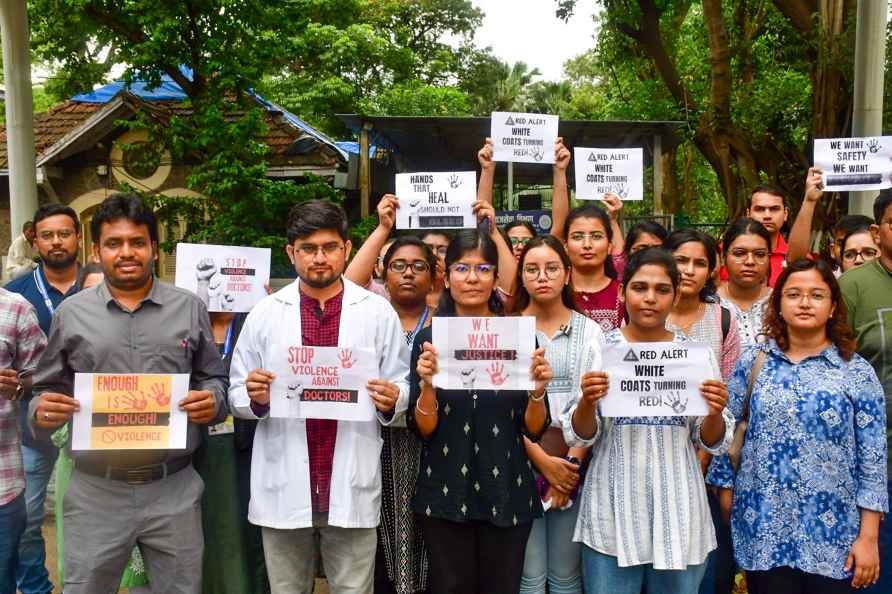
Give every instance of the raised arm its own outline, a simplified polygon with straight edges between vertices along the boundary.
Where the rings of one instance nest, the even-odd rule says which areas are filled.
[[[622,255],[624,251],[624,236],[619,221],[624,206],[621,198],[617,195],[613,193],[607,193],[602,200],[608,213],[611,222],[612,244],[612,255],[617,256]]]
[[[569,192],[567,178],[567,171],[571,158],[571,153],[564,145],[562,136],[557,138],[555,145],[555,162],[553,166],[552,222],[551,234],[563,240],[564,227],[569,211]]]
[[[479,200],[474,203],[473,208],[479,223],[488,218],[490,222],[490,236],[497,248],[499,273],[498,278],[498,288],[509,297],[513,296],[517,282],[517,262],[510,246],[496,226],[495,213],[492,204],[484,201]]]
[[[481,169],[480,177],[478,185],[477,200],[487,202],[493,204],[492,198],[496,163],[492,160],[493,152],[492,138],[487,137],[482,148],[477,152],[478,159]]]
[[[805,195],[801,206],[792,226],[788,240],[788,252],[787,257],[788,263],[807,256],[809,250],[813,220],[816,207],[823,195],[822,171],[818,167],[813,167],[808,170]]]
[[[377,259],[381,249],[386,243],[395,224],[395,212],[399,205],[398,198],[391,194],[387,194],[382,197],[377,207],[379,224],[362,245],[350,262],[345,272],[347,278],[361,287],[366,287],[371,280]]]

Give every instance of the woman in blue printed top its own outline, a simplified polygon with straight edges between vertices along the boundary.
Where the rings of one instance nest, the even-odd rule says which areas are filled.
[[[740,358],[729,385],[730,407],[738,420],[742,418],[750,372],[755,364],[763,363],[753,384],[749,405],[749,425],[736,478],[726,455],[715,461],[707,481],[734,490],[731,524],[736,561],[746,570],[750,594],[789,592],[832,594],[870,585],[876,581],[879,573],[878,530],[881,514],[888,511],[884,393],[872,367],[856,353],[838,284],[825,262],[800,259],[786,268],[777,281],[766,316],[767,344],[751,346]]]

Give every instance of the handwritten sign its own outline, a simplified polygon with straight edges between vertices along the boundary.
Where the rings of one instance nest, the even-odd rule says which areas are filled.
[[[576,190],[576,198],[587,200],[600,200],[607,193],[615,193],[624,201],[643,201],[643,150],[639,148],[624,149],[612,148],[586,148],[574,147],[574,154]]]
[[[625,343],[605,345],[603,352],[603,368],[608,371],[609,383],[608,395],[600,402],[600,412],[604,417],[705,416],[709,412],[707,404],[698,390],[705,380],[712,378],[709,346],[697,343],[667,343]]]
[[[532,390],[535,384],[530,376],[530,367],[535,346],[535,319],[531,316],[516,317],[434,317],[432,329],[434,346],[437,350],[439,371],[434,377],[435,386],[446,389],[487,390]]]
[[[397,174],[395,180],[396,194],[400,201],[400,206],[396,213],[396,228],[401,229],[462,228],[474,228],[477,222],[471,207],[476,199],[476,174],[473,170],[463,172],[429,172]]]
[[[175,285],[195,293],[203,300],[211,312],[246,312],[267,295],[265,285],[269,283],[271,250],[266,248],[177,243]]]
[[[189,374],[122,374],[76,373],[73,396],[80,402],[80,410],[74,414],[72,422],[72,450],[182,449],[186,447],[188,417],[186,412],[179,410],[178,403],[189,391]]]
[[[814,165],[823,171],[823,182],[827,192],[841,191],[878,190],[892,187],[892,137],[866,137],[860,138],[814,139]]]
[[[493,161],[554,164],[555,152],[554,146],[558,136],[559,117],[554,115],[507,112],[492,112],[491,117],[491,137],[493,141]]]
[[[281,418],[301,418],[334,419],[344,421],[374,421],[376,409],[366,388],[368,380],[379,376],[377,360],[374,350],[370,348],[317,347],[293,345],[286,347],[276,356],[271,369],[276,375],[271,387],[271,416]]]

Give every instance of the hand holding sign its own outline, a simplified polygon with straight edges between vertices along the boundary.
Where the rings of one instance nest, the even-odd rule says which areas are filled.
[[[705,380],[700,387],[700,393],[706,401],[709,408],[709,416],[720,416],[725,408],[728,400],[728,392],[725,384],[717,380]]]
[[[553,372],[551,367],[544,355],[545,349],[542,346],[534,351],[530,368],[530,374],[534,382],[533,396],[537,398],[541,397],[544,393],[547,386],[553,377]]]
[[[190,421],[197,424],[207,424],[214,418],[216,411],[216,403],[212,391],[205,391],[194,390],[187,392],[186,397],[180,400],[178,404],[180,410],[186,412]]]
[[[63,394],[50,392],[44,392],[39,397],[39,402],[35,414],[35,421],[37,426],[43,429],[56,429],[67,423],[71,419],[75,412],[80,411],[80,405],[77,400],[69,396]]]
[[[382,379],[371,379],[367,385],[367,389],[376,408],[383,413],[388,413],[393,411],[399,397],[399,388],[394,384]]]
[[[590,407],[594,410],[600,400],[607,395],[609,387],[609,382],[607,373],[603,371],[591,371],[584,374],[581,381],[582,399],[586,405]]]
[[[623,201],[616,193],[608,192],[602,199],[609,216],[612,221],[616,221],[623,209]]]
[[[264,406],[269,405],[270,401],[270,387],[272,382],[275,378],[275,374],[269,371],[262,369],[255,369],[248,374],[245,384],[248,395],[251,400],[259,405]]]
[[[416,372],[424,383],[431,386],[433,385],[433,377],[438,371],[437,349],[429,342],[423,343],[423,350],[418,359],[416,367]]]

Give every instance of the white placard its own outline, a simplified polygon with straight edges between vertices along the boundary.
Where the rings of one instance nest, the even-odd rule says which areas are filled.
[[[439,371],[434,377],[434,386],[446,389],[488,390],[530,390],[534,388],[534,382],[530,376],[530,368],[535,347],[535,318],[531,316],[511,317],[435,317],[432,324],[433,344],[437,350]]]
[[[603,369],[608,372],[609,386],[608,395],[599,403],[600,411],[603,417],[705,416],[709,413],[708,405],[699,390],[704,381],[712,378],[709,346],[698,343],[659,342],[655,343],[624,343],[605,345],[603,349]]]
[[[576,198],[587,200],[601,200],[606,193],[612,192],[625,201],[643,201],[643,150],[639,148],[588,148],[574,147],[574,154],[576,190]]]
[[[309,346],[287,346],[274,355],[271,369],[275,375],[270,392],[271,401],[270,416],[277,418],[300,418],[333,419],[343,421],[374,421],[376,409],[366,388],[368,380],[379,377],[377,360],[374,350],[370,348],[313,347]]]
[[[460,172],[424,172],[401,174],[395,175],[395,187],[400,206],[396,212],[396,229],[404,229],[475,228],[477,222],[471,206],[476,199],[476,174],[473,170]]]
[[[824,192],[844,191],[878,190],[892,187],[892,137],[865,137],[857,138],[814,139],[814,165],[823,171]]]
[[[176,255],[176,270],[175,285],[195,293],[203,300],[211,312],[246,312],[267,295],[264,285],[269,284],[271,252],[270,248],[261,248],[200,244],[178,243]]]
[[[74,396],[80,403],[80,410],[74,413],[72,420],[72,450],[109,450],[182,449],[186,448],[188,416],[177,404],[185,397],[189,389],[190,374],[109,374],[75,373]]]
[[[553,164],[555,159],[555,143],[558,136],[559,116],[554,115],[508,112],[491,112],[491,136],[493,143],[493,161]]]

